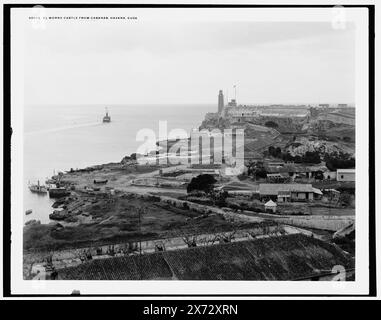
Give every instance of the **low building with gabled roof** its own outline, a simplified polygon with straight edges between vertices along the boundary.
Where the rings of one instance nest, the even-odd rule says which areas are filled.
[[[294,183],[284,184],[275,184],[267,183],[265,184],[259,184],[259,196],[261,200],[271,199],[275,201],[285,202],[286,201],[310,201],[314,200],[314,194],[321,195],[320,189],[313,188],[311,184],[298,184]]]
[[[264,206],[265,206],[265,209],[266,211],[269,210],[275,213],[276,211],[277,204],[270,199],[270,200],[266,202]]]

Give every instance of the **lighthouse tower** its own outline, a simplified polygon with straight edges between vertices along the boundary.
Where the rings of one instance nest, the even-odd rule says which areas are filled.
[[[222,114],[224,107],[224,100],[223,91],[221,90],[219,90],[218,101],[218,113],[221,114]]]

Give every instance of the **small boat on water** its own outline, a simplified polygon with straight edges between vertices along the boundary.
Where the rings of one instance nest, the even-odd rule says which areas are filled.
[[[31,184],[28,186],[31,192],[42,194],[46,194],[48,190],[47,190],[46,186],[40,185],[39,180],[37,184]]]
[[[28,215],[32,213],[32,209],[29,209],[25,211],[25,214]]]
[[[111,122],[111,118],[108,113],[108,109],[106,107],[106,114],[103,118],[103,123],[107,123]]]

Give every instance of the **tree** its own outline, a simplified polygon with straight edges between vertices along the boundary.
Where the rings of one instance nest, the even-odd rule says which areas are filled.
[[[321,160],[319,152],[315,151],[307,151],[302,158],[302,161],[306,163],[310,163],[317,164],[321,162]]]
[[[184,242],[184,243],[188,245],[188,247],[197,247],[199,243],[200,237],[199,230],[193,225],[194,226],[190,226],[188,231],[180,230],[181,237]]]
[[[268,154],[276,158],[281,158],[282,156],[282,152],[280,147],[276,147],[276,148],[272,146],[271,145],[268,149]]]
[[[248,166],[248,173],[249,177],[250,175],[254,177],[255,179],[260,178],[266,178],[267,176],[267,172],[263,164],[263,162],[251,162]]]
[[[201,174],[196,177],[192,178],[191,182],[188,184],[187,188],[187,192],[189,193],[195,190],[198,191],[203,191],[207,193],[211,192],[213,189],[214,185],[217,181],[216,180],[212,175],[206,174]]]
[[[282,154],[282,159],[287,162],[290,161],[294,161],[295,159],[295,157],[294,157],[288,152]]]
[[[302,163],[303,162],[303,158],[301,156],[297,155],[294,157],[294,162],[297,163]]]
[[[335,152],[337,153],[326,154],[324,159],[326,163],[327,168],[332,171],[336,171],[338,169],[345,169],[354,168],[355,166],[355,159],[350,155],[346,153],[342,153],[342,152],[339,153]]]

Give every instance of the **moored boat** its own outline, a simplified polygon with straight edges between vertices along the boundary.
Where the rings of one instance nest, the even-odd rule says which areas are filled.
[[[57,198],[64,197],[70,194],[70,193],[66,188],[62,187],[56,187],[54,188],[50,188],[49,191],[49,197],[52,198]]]
[[[47,189],[46,186],[40,185],[39,180],[37,184],[31,184],[28,186],[31,192],[42,194],[46,194],[47,193]]]
[[[25,214],[28,215],[32,213],[32,209],[29,209],[25,211]]]

